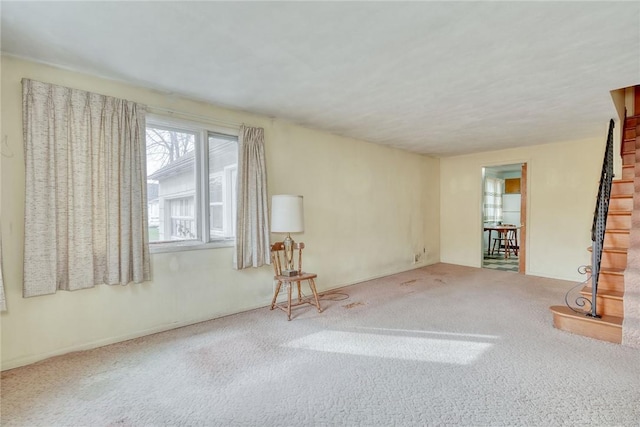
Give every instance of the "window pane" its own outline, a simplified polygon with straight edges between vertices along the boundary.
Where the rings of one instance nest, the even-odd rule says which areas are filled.
[[[209,150],[209,176],[210,226],[209,234],[212,240],[223,239],[231,239],[235,237],[235,215],[236,193],[237,149],[237,138],[218,134],[210,133],[208,138]]]
[[[184,240],[195,239],[197,236],[197,232],[195,218],[195,205],[193,196],[187,198],[173,199],[169,201],[170,210],[171,214],[170,219],[171,239],[176,240]]]
[[[223,173],[217,174],[210,174],[210,176],[213,175],[210,180],[210,202],[215,203],[223,203]]]
[[[155,126],[148,126],[146,130],[147,170],[147,189],[149,217],[149,242],[157,242],[174,240],[197,239],[196,198],[195,151],[196,133],[188,131]]]
[[[224,228],[223,217],[223,208],[222,204],[210,204],[210,215],[211,237],[223,237]]]

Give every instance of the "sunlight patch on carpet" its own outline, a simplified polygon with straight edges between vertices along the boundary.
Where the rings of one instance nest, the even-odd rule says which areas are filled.
[[[492,343],[469,341],[401,336],[397,336],[338,331],[323,331],[286,343],[285,347],[334,353],[407,360],[464,365],[471,364],[493,345]]]
[[[474,338],[495,340],[500,338],[501,336],[480,334],[458,333],[453,332],[431,331],[418,330],[404,329],[382,328],[364,327],[356,327],[356,329],[361,329],[378,331],[389,332],[398,332],[416,334],[435,335],[442,336],[446,336],[468,338]]]

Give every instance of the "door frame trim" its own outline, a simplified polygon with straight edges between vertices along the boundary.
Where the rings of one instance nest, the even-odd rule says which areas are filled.
[[[483,239],[484,241],[484,219],[483,215],[484,209],[484,181],[486,169],[497,168],[502,166],[517,165],[521,165],[521,188],[520,192],[521,196],[520,223],[519,248],[518,259],[519,257],[518,274],[526,274],[527,266],[527,250],[528,232],[527,234],[529,196],[528,185],[530,174],[529,168],[530,160],[523,160],[503,161],[481,166],[481,174],[480,213],[480,263],[480,267],[483,268],[484,260]]]

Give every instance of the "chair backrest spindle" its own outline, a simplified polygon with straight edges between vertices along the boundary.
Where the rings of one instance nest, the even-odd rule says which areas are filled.
[[[272,263],[274,267],[274,274],[278,276],[282,274],[282,259],[285,259],[284,250],[284,242],[276,242],[270,247]],[[300,273],[302,272],[302,251],[305,246],[303,242],[294,242],[293,250],[298,252],[297,262],[297,266],[293,267]]]

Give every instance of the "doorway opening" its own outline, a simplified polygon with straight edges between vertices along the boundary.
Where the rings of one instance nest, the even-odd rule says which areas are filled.
[[[483,168],[482,226],[482,267],[495,270],[513,272],[525,273],[526,208],[527,163],[517,163]]]

